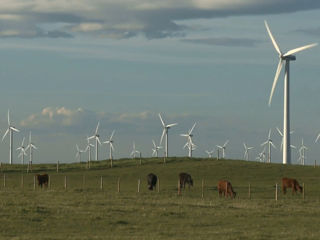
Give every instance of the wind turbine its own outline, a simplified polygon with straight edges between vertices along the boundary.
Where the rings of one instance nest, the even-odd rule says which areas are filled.
[[[135,142],[133,142],[133,149],[130,155],[131,156],[134,158],[136,158],[136,154],[142,155],[141,154],[141,152],[137,150],[136,151]]]
[[[214,149],[210,151],[208,150],[204,151],[208,154],[209,159],[210,157],[211,159],[214,152]]]
[[[159,117],[161,121],[163,128],[163,130],[160,141],[160,145],[161,145],[164,135],[166,140],[165,145],[165,156],[167,159],[168,155],[168,130],[172,127],[177,125],[178,123],[169,124],[165,124],[164,120],[162,118],[160,113],[159,112]]]
[[[304,46],[290,50],[286,53],[282,53],[272,34],[266,21],[265,20],[265,24],[267,31],[275,49],[279,55],[279,61],[273,83],[269,100],[269,107],[271,104],[272,98],[283,64],[285,63],[284,91],[284,103],[283,134],[283,164],[290,164],[291,162],[290,136],[290,121],[289,88],[289,83],[290,61],[296,60],[296,58],[293,54],[297,53],[303,50],[313,47],[317,45],[316,43]]]
[[[96,161],[98,161],[98,144],[102,145],[101,144],[99,137],[100,137],[98,133],[98,130],[100,122],[98,122],[94,135],[88,138],[89,140],[91,139],[95,139],[96,143],[95,145],[96,155],[95,153],[96,157]]]
[[[302,165],[305,165],[305,159],[306,159],[305,155],[305,151],[309,149],[304,145],[304,142],[302,138],[302,143],[300,148],[299,149],[299,153],[300,155],[298,160],[299,160]]]
[[[29,148],[29,158],[30,156],[29,163],[29,167],[32,168],[33,153],[33,149],[37,149],[37,147],[32,143],[31,136],[31,132],[30,130],[29,137],[29,143],[27,147],[26,148],[26,152]]]
[[[185,137],[187,137],[187,143],[183,146],[185,147],[183,148],[188,147],[189,151],[189,152],[188,156],[191,157],[192,157],[192,152],[195,148],[195,146],[192,141],[192,140],[193,135],[192,132],[196,125],[196,123],[194,123],[194,124],[190,130],[185,134],[180,134],[180,136]]]
[[[271,129],[269,129],[269,131],[267,141],[266,141],[260,145],[263,146],[268,145],[268,163],[271,163],[271,146],[276,149],[276,148],[271,139]]]
[[[76,152],[76,158],[79,158],[79,162],[81,163],[81,154],[85,152],[87,150],[81,150],[77,144],[76,145],[77,154]]]
[[[114,150],[113,141],[112,139],[114,135],[115,131],[114,129],[110,137],[110,138],[103,142],[105,144],[109,144],[109,156],[111,167],[112,167],[113,154],[112,154]]]
[[[25,139],[24,137],[21,144],[22,145],[15,150],[20,150],[20,152],[18,156],[19,157],[21,157],[21,164],[24,165],[24,156],[27,156],[26,151],[24,144]]]
[[[245,149],[244,157],[248,162],[249,158],[249,151],[253,149],[255,147],[248,147],[244,142],[243,145]]]
[[[9,163],[11,164],[13,163],[12,158],[13,160],[13,132],[20,132],[19,130],[12,125],[11,126],[10,117],[10,113],[8,109],[8,127],[4,135],[3,134],[2,142],[8,133],[9,133],[10,140],[9,141]]]
[[[152,148],[152,156],[157,157],[158,157],[158,153],[159,149],[163,148],[161,147],[163,146],[157,146],[154,140],[152,140],[153,146],[155,148]]]
[[[222,158],[225,158],[225,150],[227,145],[229,141],[228,139],[223,145],[224,146],[216,145],[218,148],[219,149],[223,150],[222,151]]]
[[[87,146],[85,150],[85,152],[88,151],[88,163],[92,162],[91,161],[91,148],[95,146],[94,145],[90,143],[90,140],[88,136],[87,138]]]

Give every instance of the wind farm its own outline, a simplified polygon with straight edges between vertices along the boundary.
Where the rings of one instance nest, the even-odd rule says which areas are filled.
[[[76,2],[51,1],[19,2],[2,3],[0,35],[0,76],[2,80],[0,108],[0,192],[1,196],[0,239],[262,239],[319,239],[318,221],[320,190],[320,145],[318,97],[319,81],[319,25],[320,3],[308,0],[302,3],[291,0],[287,2],[235,1],[148,2],[144,0],[112,2],[108,1]]]

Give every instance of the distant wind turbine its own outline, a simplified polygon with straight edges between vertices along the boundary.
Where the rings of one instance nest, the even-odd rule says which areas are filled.
[[[305,155],[305,151],[309,149],[304,145],[304,142],[302,138],[301,148],[300,146],[299,151],[299,155],[300,155],[298,160],[299,160],[301,165],[305,165],[305,159],[306,159]]]
[[[136,158],[136,154],[139,154],[140,156],[141,152],[137,150],[136,149],[135,142],[133,142],[133,149],[130,155],[131,157]]]
[[[245,149],[244,157],[248,162],[249,158],[249,151],[253,149],[255,147],[248,147],[244,142],[243,145]]]
[[[24,144],[25,139],[24,137],[21,144],[22,145],[15,150],[21,151],[20,152],[18,156],[19,157],[21,157],[21,164],[24,165],[24,156],[27,156],[26,150]]]
[[[87,138],[87,146],[85,150],[85,152],[88,151],[88,163],[92,162],[91,161],[91,148],[95,146],[94,145],[90,143],[90,140],[88,136],[87,136],[86,140]]]
[[[228,139],[221,147],[221,145],[217,145],[218,149],[221,149],[222,151],[222,158],[225,158],[225,153],[226,147],[229,141]]]
[[[276,129],[281,137],[282,137],[282,139],[280,147],[281,151],[283,148],[283,134],[279,128],[277,127]],[[290,131],[290,135],[294,133],[294,131]],[[295,148],[293,147],[295,146],[291,145],[290,144],[291,148]]]
[[[152,140],[153,145],[152,152],[152,156],[154,157],[158,157],[158,151],[163,147],[161,146],[157,146],[154,140]]]
[[[279,61],[275,76],[273,83],[269,100],[269,107],[271,104],[272,98],[279,76],[283,65],[285,62],[285,67],[284,90],[284,109],[283,114],[284,112],[283,123],[283,164],[290,164],[291,162],[290,136],[290,114],[289,109],[290,111],[289,96],[289,76],[290,69],[289,71],[290,61],[296,60],[296,58],[293,54],[297,53],[303,50],[313,47],[317,45],[316,43],[293,49],[285,53],[282,53],[272,34],[268,25],[265,20],[265,24],[267,31],[275,49],[279,55]]]
[[[165,157],[168,157],[168,130],[172,127],[177,125],[178,123],[169,124],[165,124],[164,120],[162,118],[160,113],[159,112],[159,117],[161,121],[163,128],[163,130],[160,141],[160,145],[161,145],[164,135],[165,137],[165,141],[166,139],[165,146]]]
[[[95,155],[96,159],[94,160],[98,161],[98,144],[101,145],[101,143],[99,137],[100,137],[98,133],[99,126],[100,122],[98,122],[94,135],[88,138],[89,140],[91,139],[95,139],[96,142],[95,145],[96,154]]]
[[[114,129],[111,135],[107,140],[102,143],[107,144],[109,144],[109,153],[110,165],[112,168],[113,154],[114,148],[113,143],[113,139],[112,139],[114,135],[115,131]]]
[[[3,134],[2,142],[8,133],[9,133],[9,138],[10,136],[9,143],[9,163],[12,164],[13,162],[13,132],[19,132],[19,130],[12,125],[11,126],[10,117],[10,113],[8,109],[8,127],[4,135]]]
[[[26,151],[29,150],[29,158],[30,156],[29,163],[29,168],[32,168],[33,154],[33,149],[35,149],[36,151],[37,147],[32,143],[31,136],[31,132],[30,130],[29,137],[29,143],[26,149]]]
[[[195,122],[191,129],[189,129],[189,131],[185,134],[180,134],[180,136],[188,138],[187,139],[187,143],[183,146],[185,147],[183,148],[188,147],[189,151],[188,156],[191,157],[192,157],[192,152],[195,148],[195,146],[192,141],[192,137],[193,137],[192,131],[193,131],[196,125],[196,124]]]
[[[80,163],[81,163],[81,154],[85,152],[85,150],[81,150],[77,144],[76,145],[77,154],[76,152],[76,158],[78,158]]]
[[[209,159],[210,157],[211,159],[214,152],[214,149],[210,151],[208,150],[204,151],[208,154]]]
[[[260,145],[263,146],[268,145],[268,163],[271,163],[271,146],[276,149],[276,148],[271,139],[271,129],[269,129],[268,137],[266,141]]]

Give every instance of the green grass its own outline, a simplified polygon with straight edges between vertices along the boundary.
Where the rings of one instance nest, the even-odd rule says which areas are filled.
[[[128,159],[114,161],[114,167],[110,170],[108,161],[94,162],[90,169],[86,169],[85,164],[60,164],[60,172],[56,173],[56,165],[44,164],[33,166],[33,172],[28,174],[18,165],[11,166],[2,164],[0,178],[0,239],[7,239],[280,239],[320,239],[319,223],[320,211],[320,169],[309,166],[289,166],[230,160],[171,158],[163,165],[163,159],[143,159],[140,167],[139,161]],[[301,194],[292,195],[290,190],[286,196],[279,192],[279,200],[275,202],[275,186],[284,176],[296,178],[300,184],[305,183],[305,200]],[[233,200],[218,197],[216,186],[219,179],[228,179],[237,193],[237,198]],[[183,171],[190,173],[194,180],[194,188],[183,190],[180,196],[177,195],[178,174]],[[51,187],[46,189],[33,188],[33,175],[44,171],[50,175]],[[146,175],[151,172],[155,173],[160,178],[160,192],[147,190]],[[201,197],[202,193],[201,183],[204,178],[204,198]],[[137,192],[138,179],[141,179],[140,193]],[[67,176],[67,189],[63,188],[65,176]],[[251,200],[248,195],[249,183],[251,187]],[[103,179],[103,190],[100,189],[101,175]],[[120,177],[120,193],[117,192]],[[24,184],[22,188],[21,182],[22,175]],[[6,180],[6,186],[4,186],[4,173]]]

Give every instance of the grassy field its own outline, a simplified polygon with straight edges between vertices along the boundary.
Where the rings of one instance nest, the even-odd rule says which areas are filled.
[[[320,239],[320,207],[320,169],[309,166],[284,166],[280,164],[264,164],[253,162],[226,160],[170,158],[163,165],[163,159],[143,159],[141,167],[136,160],[125,159],[114,162],[114,167],[110,170],[108,161],[94,162],[89,171],[84,164],[62,164],[58,174],[55,165],[33,165],[33,172],[28,174],[18,165],[2,165],[0,179],[0,239],[7,239],[281,239]],[[305,183],[305,200],[301,194],[292,195],[290,190],[286,196],[279,192],[279,199],[275,202],[275,186],[284,176],[296,178],[301,183]],[[218,197],[216,186],[219,179],[230,179],[238,198],[231,200]],[[194,180],[194,188],[182,190],[181,195],[177,194],[178,173],[187,172],[191,174]],[[34,188],[34,173],[45,173],[50,174],[51,186],[47,189]],[[147,190],[146,175],[152,171],[160,178],[160,192]],[[139,178],[141,181],[140,192],[137,191]],[[251,187],[251,197],[249,198],[248,189],[249,183]],[[204,195],[202,199],[202,179],[204,183]],[[67,189],[65,189],[65,176],[67,176]],[[120,179],[120,192],[118,192],[118,179]],[[101,176],[104,184],[101,190]]]

